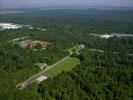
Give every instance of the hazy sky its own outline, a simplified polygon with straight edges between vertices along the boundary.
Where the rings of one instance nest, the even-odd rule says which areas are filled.
[[[60,6],[82,6],[80,7],[87,6],[115,6],[119,7],[123,6],[126,7],[124,6],[128,7],[131,6],[129,7],[133,7],[133,0],[0,0],[0,6],[5,8],[10,7],[8,8],[21,7],[45,7]]]

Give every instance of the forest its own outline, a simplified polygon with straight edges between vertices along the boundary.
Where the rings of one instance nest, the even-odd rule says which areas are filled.
[[[132,74],[133,70],[132,67],[133,61],[132,63],[133,57],[129,57],[125,55],[118,54],[116,55],[109,52],[98,54],[100,53],[95,52],[91,52],[87,49],[83,51],[83,54],[85,58],[86,59],[81,62],[81,65],[78,65],[72,72],[68,73],[63,73],[59,75],[55,78],[46,82],[44,82],[39,86],[38,91],[42,96],[42,98],[46,99],[47,100],[82,100],[80,99],[87,100],[132,100],[133,96],[132,93],[133,88],[132,83],[133,85]]]
[[[13,23],[27,25],[31,25],[35,27],[39,27],[47,29],[46,31],[40,31],[35,29],[31,30],[26,28],[11,30],[0,30],[0,100],[65,100],[133,100],[133,56],[128,54],[133,54],[133,37],[124,37],[120,38],[116,37],[112,37],[108,39],[104,39],[96,37],[91,36],[88,34],[102,34],[115,32],[116,33],[133,34],[133,15],[132,10],[112,10],[112,11],[92,9],[78,10],[69,10],[62,10],[35,10],[28,12],[16,14],[10,14],[0,15],[0,22]],[[64,71],[56,76],[49,78],[45,81],[39,84],[37,83],[32,84],[23,90],[20,90],[15,87],[18,83],[23,81],[32,76],[41,70],[34,64],[39,63],[46,63],[50,66],[68,55],[70,53],[66,50],[80,44],[84,44],[85,48],[82,50],[80,55],[71,55],[80,60],[80,63],[74,68],[70,71],[66,72]],[[22,48],[8,41],[10,41],[21,36],[31,36],[33,39],[50,42],[50,45],[45,50],[41,51],[35,51],[29,48]],[[105,52],[100,52],[97,50],[102,50]],[[93,49],[97,49],[94,52]]]

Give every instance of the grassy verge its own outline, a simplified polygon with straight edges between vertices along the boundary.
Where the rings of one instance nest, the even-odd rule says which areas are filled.
[[[59,64],[53,68],[47,71],[46,74],[47,75],[52,77],[57,75],[63,71],[69,71],[73,69],[75,66],[76,68],[76,65],[80,64],[80,62],[78,58],[74,58],[70,57],[70,58]]]

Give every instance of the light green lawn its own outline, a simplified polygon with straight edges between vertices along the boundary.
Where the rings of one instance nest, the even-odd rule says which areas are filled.
[[[76,65],[80,64],[80,62],[78,58],[74,58],[70,57],[70,58],[59,64],[53,68],[47,71],[46,74],[46,75],[51,76],[56,76],[57,75],[63,71],[71,71],[75,66],[76,68]]]

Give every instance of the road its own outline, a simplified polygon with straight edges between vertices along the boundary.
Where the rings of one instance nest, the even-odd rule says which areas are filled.
[[[17,85],[16,84],[16,88],[23,89],[27,87],[29,85],[36,81],[38,77],[42,76],[44,73],[56,66],[66,60],[70,58],[70,56],[68,56],[66,57],[54,64],[45,68],[45,69],[41,71],[35,75],[26,80],[22,82]],[[89,49],[92,51],[97,51],[103,53],[104,51],[105,50],[93,49]],[[129,56],[133,56],[133,54],[128,54]],[[116,53],[120,53],[118,52],[113,52]]]
[[[96,51],[102,53],[106,52],[105,51],[100,49],[91,49],[91,48],[88,50],[92,51]],[[133,56],[133,54],[126,54],[129,56]],[[114,54],[119,53],[121,52],[113,52]]]
[[[27,87],[29,85],[36,81],[36,79],[42,75],[47,71],[50,69],[51,69],[64,61],[70,58],[70,56],[68,56],[66,57],[54,64],[45,68],[45,69],[41,71],[35,75],[26,80],[22,82],[17,85],[16,84],[16,88],[23,89]]]

